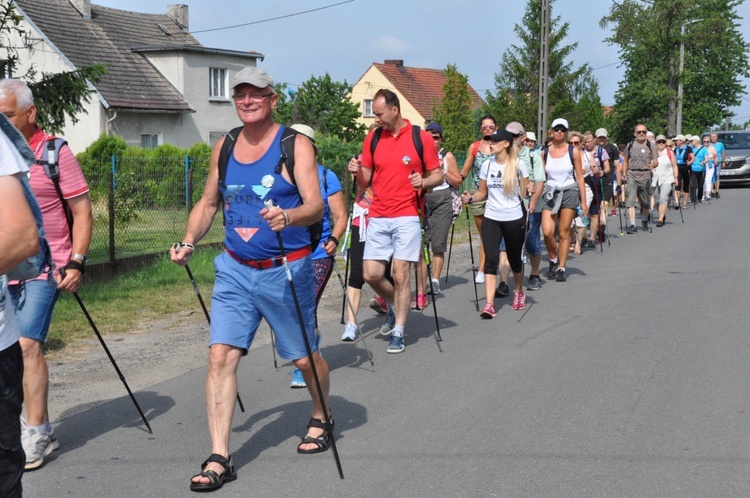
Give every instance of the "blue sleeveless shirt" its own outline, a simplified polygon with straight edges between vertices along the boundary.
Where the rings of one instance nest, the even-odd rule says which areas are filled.
[[[260,159],[251,163],[239,163],[234,156],[234,150],[228,159],[225,183],[227,187],[220,187],[225,209],[225,247],[240,258],[257,260],[280,256],[280,251],[276,235],[265,220],[259,213],[264,207],[264,200],[275,199],[281,209],[288,209],[300,206],[302,201],[296,186],[285,180],[281,174],[274,171],[281,156],[280,138],[285,126],[281,126],[272,143]],[[286,227],[281,231],[284,247],[287,253],[310,245],[310,236],[307,227]]]

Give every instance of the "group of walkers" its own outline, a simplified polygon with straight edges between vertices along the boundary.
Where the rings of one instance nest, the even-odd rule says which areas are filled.
[[[306,431],[295,451],[302,454],[336,451],[328,365],[320,353],[317,305],[334,268],[339,274],[335,252],[346,253],[349,277],[346,283],[347,319],[341,340],[351,343],[364,335],[356,319],[365,282],[377,293],[369,306],[387,317],[378,332],[388,338],[387,354],[404,353],[409,309],[425,309],[431,296],[435,315],[450,228],[461,213],[473,218],[481,239],[477,265],[472,261],[474,283],[485,284],[485,302],[480,318],[496,318],[495,300],[510,296],[512,272],[512,310],[525,310],[526,292],[541,289],[542,240],[550,259],[545,279],[566,283],[569,251],[578,253],[606,240],[608,217],[627,207],[628,233],[636,233],[636,207],[640,207],[642,228],[647,229],[652,209],[658,209],[656,227],[663,227],[670,199],[679,208],[717,196],[723,148],[714,137],[648,138],[645,125],[636,125],[634,141],[620,148],[608,141],[607,129],[581,133],[570,130],[566,119],[555,119],[540,148],[536,136],[516,121],[501,127],[490,114],[480,120],[481,139],[469,146],[465,163],[460,167],[453,152],[443,149],[443,128],[435,122],[422,129],[403,117],[398,95],[384,88],[375,93],[372,104],[376,124],[365,137],[361,154],[346,164],[358,190],[349,213],[338,177],[316,161],[315,131],[304,125],[285,126],[274,122],[272,113],[279,100],[270,74],[249,66],[234,75],[232,96],[241,125],[215,144],[204,194],[190,213],[184,237],[169,250],[171,261],[185,266],[220,209],[225,218],[225,249],[215,260],[216,279],[212,295],[208,363],[205,391],[212,452],[189,482],[192,491],[213,491],[238,478],[230,454],[231,423],[238,394],[237,369],[240,359],[247,354],[262,318],[270,324],[279,356],[294,363],[291,387],[306,387],[313,403]],[[5,178],[27,176],[40,201],[55,264],[66,271],[56,273],[52,284],[42,278],[20,283],[0,277],[0,354],[3,358],[1,412],[8,422],[0,435],[1,496],[20,496],[22,471],[38,467],[59,444],[47,412],[47,371],[42,349],[55,301],[62,290],[75,293],[84,272],[91,235],[91,205],[85,180],[74,157],[63,143],[55,162],[60,178],[44,174],[52,165],[48,153],[55,138],[38,129],[31,91],[15,79],[0,81],[0,110],[21,133],[3,123],[3,162],[0,174],[2,236],[26,240],[29,231],[14,233],[18,220],[29,220],[24,206],[17,202],[19,187]],[[0,262],[4,273],[28,253],[20,242],[15,253],[4,247]],[[26,403],[29,420],[21,431],[21,402]],[[416,290],[412,301],[411,270],[416,267]],[[528,280],[523,283],[524,264],[531,266]],[[11,166],[6,149],[18,151]]]

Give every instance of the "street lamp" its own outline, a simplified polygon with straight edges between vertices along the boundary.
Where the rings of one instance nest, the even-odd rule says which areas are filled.
[[[681,29],[680,57],[679,62],[679,72],[678,89],[677,100],[676,123],[676,135],[682,134],[682,121],[683,99],[683,83],[684,61],[684,45],[685,27],[690,24],[703,21],[703,19],[689,20],[682,24]]]

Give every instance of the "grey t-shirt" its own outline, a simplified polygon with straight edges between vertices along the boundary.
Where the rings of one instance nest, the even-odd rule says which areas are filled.
[[[636,140],[626,147],[623,153],[624,158],[628,160],[627,171],[627,175],[632,177],[637,180],[650,180],[651,175],[651,171],[649,167],[652,161],[658,157],[657,147],[645,141],[641,143]]]

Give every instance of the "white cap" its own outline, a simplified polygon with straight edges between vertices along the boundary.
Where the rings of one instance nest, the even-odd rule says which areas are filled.
[[[309,126],[302,124],[293,124],[290,128],[304,135],[310,139],[314,148],[316,153],[318,152],[318,148],[315,140],[316,134],[313,128]]]
[[[595,137],[604,137],[608,138],[609,136],[607,130],[603,128],[598,128],[595,133]]]
[[[569,125],[566,119],[560,118],[554,119],[551,125],[551,128],[555,128],[556,126],[561,125],[565,127],[567,129],[569,129]]]
[[[534,132],[526,132],[526,139],[531,141],[535,141],[536,143],[537,139],[536,136]]]

